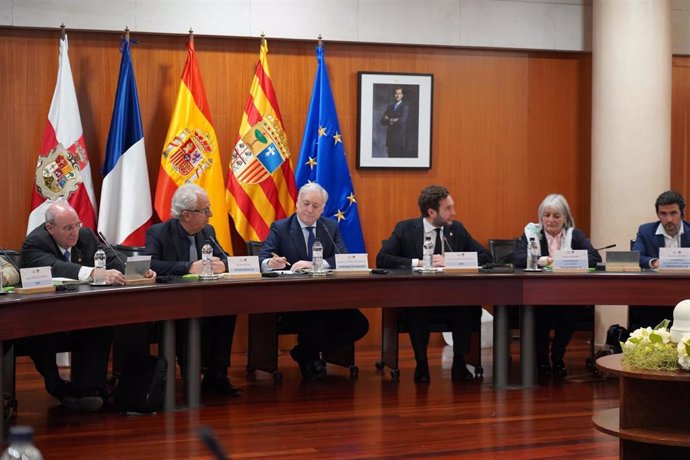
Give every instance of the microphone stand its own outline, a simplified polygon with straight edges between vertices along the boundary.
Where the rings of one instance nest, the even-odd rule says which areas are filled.
[[[103,241],[107,248],[111,250],[117,259],[122,265],[123,269],[123,271],[126,265],[126,262],[124,262],[112,246],[108,241],[101,231],[98,231],[98,234],[102,241]]]

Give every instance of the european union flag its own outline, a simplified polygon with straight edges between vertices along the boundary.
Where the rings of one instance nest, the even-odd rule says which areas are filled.
[[[327,190],[329,197],[323,215],[337,220],[342,237],[349,252],[358,253],[365,252],[363,236],[358,211],[358,207],[346,158],[342,137],[324,58],[324,48],[320,45],[316,47],[317,63],[317,70],[298,163],[295,174],[296,182],[298,188],[308,182],[316,182]]]

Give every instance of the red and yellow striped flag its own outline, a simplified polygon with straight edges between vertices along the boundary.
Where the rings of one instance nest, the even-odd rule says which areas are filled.
[[[276,220],[289,216],[295,211],[296,188],[288,143],[269,70],[267,57],[268,51],[267,41],[262,37],[259,60],[241,122],[238,139],[234,148],[227,180],[227,198],[228,212],[233,218],[237,231],[246,241],[255,240],[262,241],[267,237],[270,225]]]
[[[227,252],[231,253],[232,249],[225,200],[225,190],[219,148],[200,71],[198,66],[192,36],[187,45],[188,55],[182,75],[175,106],[163,150],[154,203],[155,210],[162,221],[170,218],[171,199],[177,188],[187,182],[194,183],[205,189],[208,194],[213,215],[209,223],[214,227],[218,241]]]

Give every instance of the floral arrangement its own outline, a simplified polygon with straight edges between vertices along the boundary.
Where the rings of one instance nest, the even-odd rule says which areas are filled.
[[[678,364],[685,370],[690,371],[690,332],[683,335],[681,340],[677,346],[678,360]]]
[[[676,345],[671,339],[671,334],[668,328],[670,321],[665,320],[654,328],[649,327],[636,329],[630,336],[626,342],[622,344],[623,352],[623,363],[629,367],[651,370],[676,371],[680,367],[685,370],[690,370],[690,333],[684,335],[680,342]]]

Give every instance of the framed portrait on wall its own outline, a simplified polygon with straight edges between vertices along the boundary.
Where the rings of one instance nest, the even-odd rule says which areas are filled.
[[[433,74],[411,74],[359,72],[358,140],[357,168],[396,168],[427,169],[431,167],[431,137],[433,98]]]

